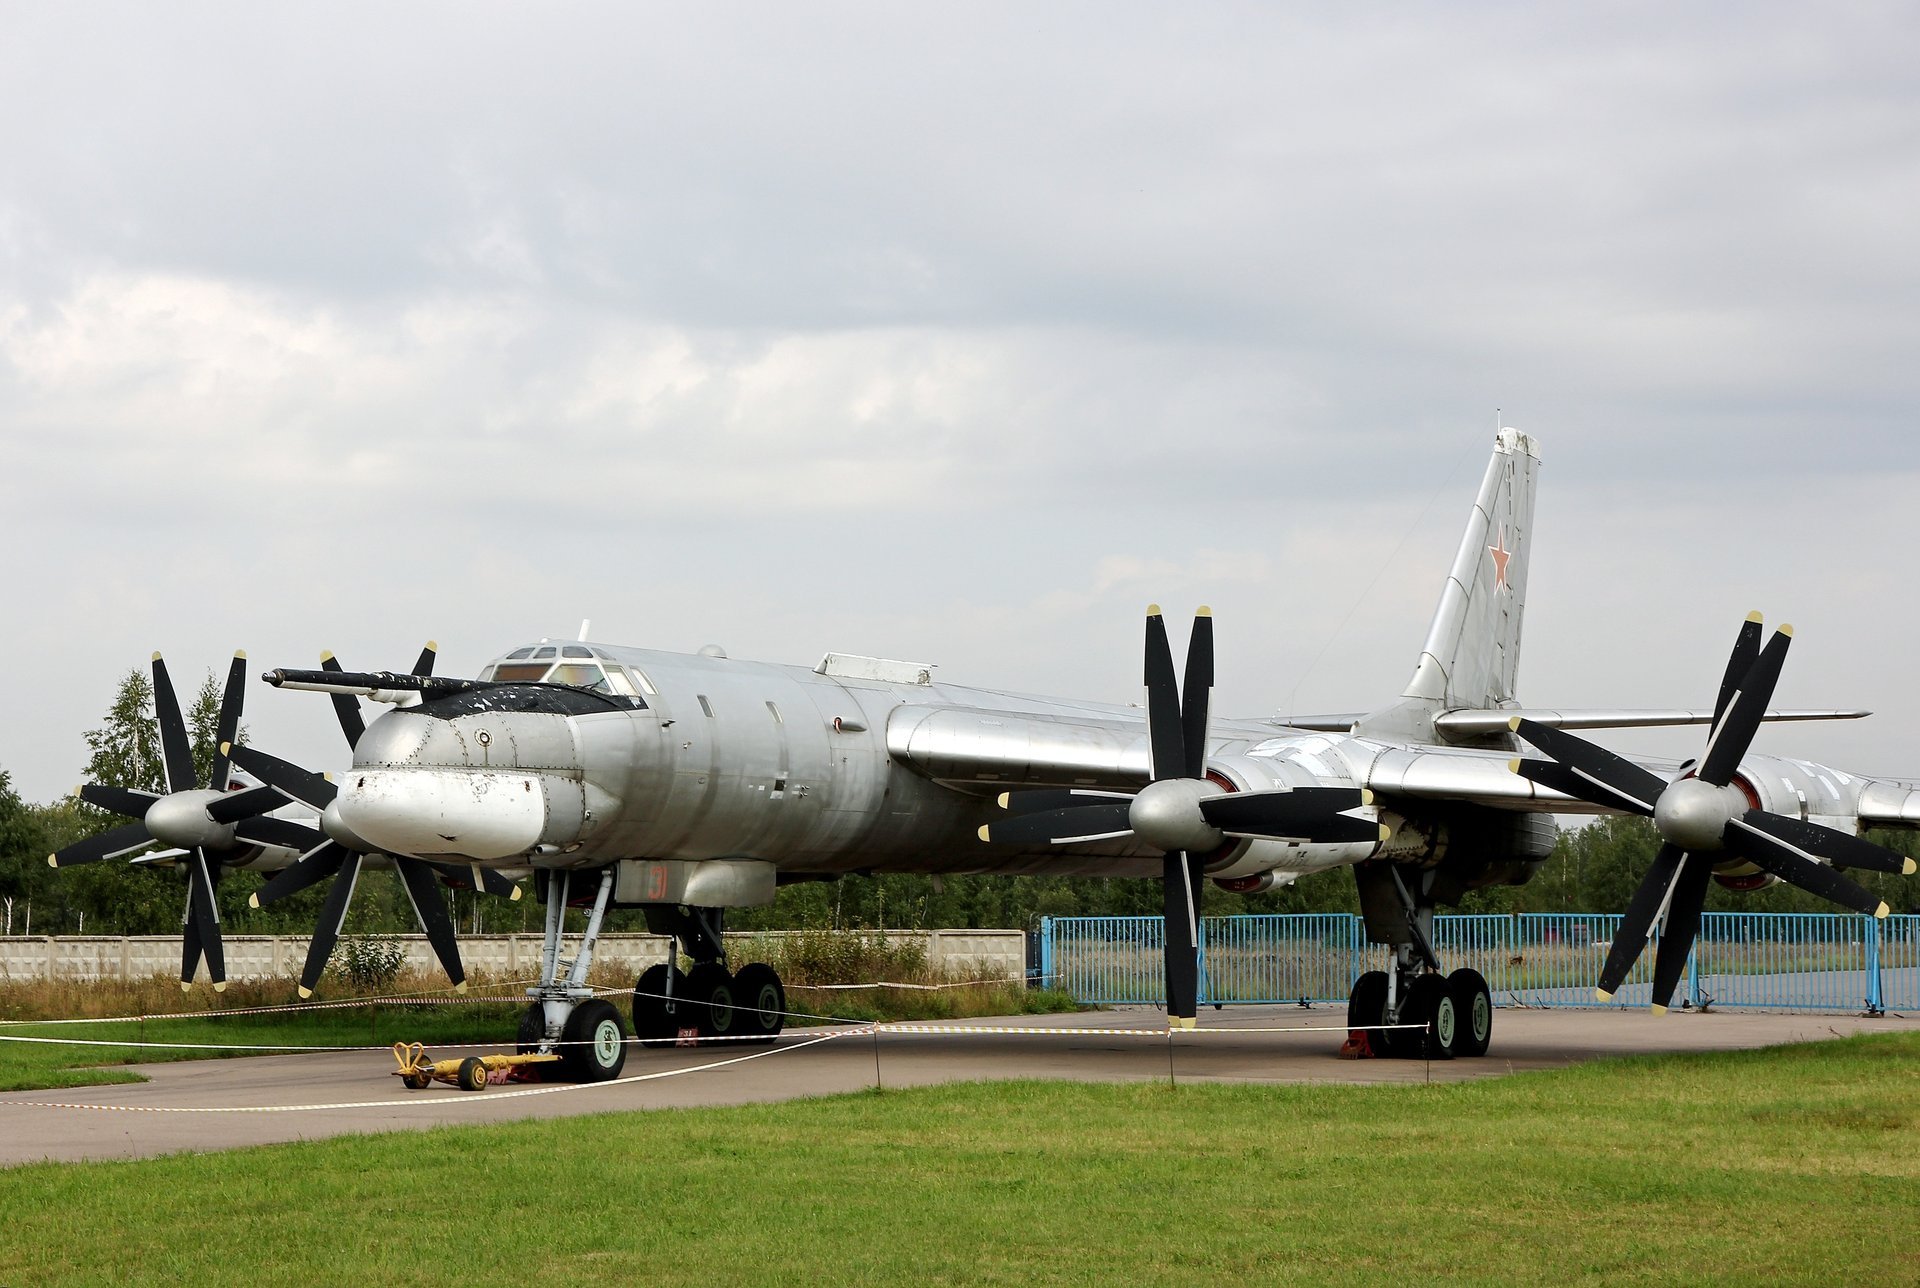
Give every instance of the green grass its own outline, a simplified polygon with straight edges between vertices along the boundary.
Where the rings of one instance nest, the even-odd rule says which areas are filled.
[[[126,1163],[27,1166],[0,1173],[0,1283],[276,1283],[392,1281],[714,1285],[809,1282],[956,1284],[1426,1283],[1433,1282],[1913,1283],[1920,1275],[1920,1034],[1896,1034],[1745,1053],[1625,1060],[1471,1083],[1372,1087],[1018,1083],[956,1086],[727,1109],[633,1113],[341,1139]]]

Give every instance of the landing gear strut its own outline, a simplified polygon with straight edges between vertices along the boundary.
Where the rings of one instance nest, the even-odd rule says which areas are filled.
[[[546,874],[546,915],[540,984],[526,991],[534,1001],[522,1015],[518,1037],[521,1052],[558,1050],[566,1076],[577,1082],[600,1082],[618,1077],[625,1061],[627,1032],[618,1010],[595,995],[586,980],[615,879],[612,867],[602,870],[587,927],[574,959],[566,962],[561,956],[564,922],[572,873],[564,870]]]
[[[1364,972],[1356,982],[1348,1000],[1349,1046],[1357,1052],[1406,1058],[1448,1059],[1485,1054],[1490,1040],[1492,1017],[1491,992],[1479,972],[1464,968],[1444,975],[1431,941],[1433,908],[1431,872],[1415,872],[1415,886],[1410,888],[1397,865],[1377,861],[1355,868],[1369,940],[1391,947],[1390,970]]]

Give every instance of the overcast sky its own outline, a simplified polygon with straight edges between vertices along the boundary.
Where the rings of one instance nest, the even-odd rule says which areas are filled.
[[[828,649],[934,661],[946,681],[1126,701],[1138,697],[1141,609],[1212,604],[1220,623],[1220,709],[1242,714],[1374,707],[1404,687],[1502,413],[1544,450],[1521,694],[1534,705],[1707,705],[1745,612],[1796,624],[1781,702],[1874,707],[1870,723],[1763,732],[1759,748],[1920,777],[1915,504],[1920,422],[1920,23],[1901,5],[1079,5],[0,5],[0,519],[9,579],[0,764],[30,800],[74,785],[119,676],[159,648],[189,682],[245,647],[256,671],[338,653],[351,668],[404,668],[430,636],[450,674],[590,618],[598,640],[812,665]],[[256,744],[325,769],[347,762],[325,698],[254,687],[247,717]],[[1693,736],[1617,736],[1623,750],[1685,751]]]

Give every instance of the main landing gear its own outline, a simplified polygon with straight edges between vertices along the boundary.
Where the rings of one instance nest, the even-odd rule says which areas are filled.
[[[667,963],[648,968],[636,981],[632,1011],[634,1033],[645,1046],[668,1045],[689,1032],[701,1038],[732,1037],[747,1045],[773,1041],[783,1029],[786,1007],[784,988],[775,969],[763,963],[747,964],[736,974],[727,969],[722,935],[723,909],[644,905],[644,912],[651,931],[673,936],[677,949],[694,963],[685,971]],[[627,1054],[628,1030],[620,1011],[586,984],[591,961],[616,879],[612,867],[600,871],[584,936],[573,959],[562,958],[564,918],[574,874],[564,870],[544,874],[546,914],[540,983],[526,991],[533,1001],[521,1016],[517,1036],[520,1053],[557,1052],[563,1078],[578,1082],[604,1082],[619,1077]]]
[[[731,1038],[738,1046],[771,1043],[783,1029],[786,1010],[785,989],[776,970],[764,963],[749,963],[733,974],[727,967],[722,933],[725,910],[649,905],[644,909],[650,931],[672,936],[679,952],[692,961],[690,968],[682,972],[677,963],[652,965],[639,976],[632,999],[636,1034],[645,1046],[666,1045],[686,1034],[704,1038]]]
[[[1343,1054],[1436,1059],[1483,1056],[1490,1043],[1493,1010],[1490,991],[1481,973],[1466,967],[1444,974],[1430,939],[1433,910],[1429,880],[1420,880],[1419,895],[1410,890],[1395,865],[1380,863],[1355,868],[1369,939],[1391,946],[1390,970],[1364,972],[1353,985],[1348,1004],[1349,1040]]]

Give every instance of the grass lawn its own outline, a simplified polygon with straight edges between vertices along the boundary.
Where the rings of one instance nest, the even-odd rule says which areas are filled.
[[[698,1285],[812,1282],[1066,1284],[1542,1282],[1916,1283],[1920,1272],[1920,1035],[1895,1034],[1746,1053],[1623,1060],[1473,1083],[1374,1087],[1012,1083],[873,1093],[769,1106],[621,1114],[343,1139],[123,1163],[25,1166],[0,1173],[0,1283],[288,1283],[393,1280]]]

